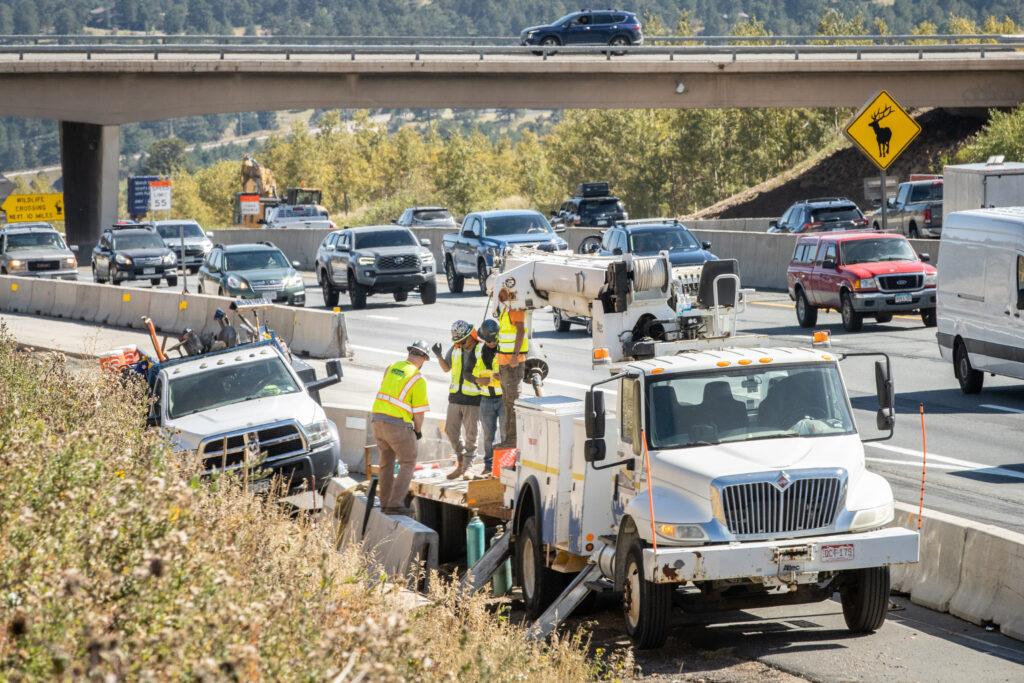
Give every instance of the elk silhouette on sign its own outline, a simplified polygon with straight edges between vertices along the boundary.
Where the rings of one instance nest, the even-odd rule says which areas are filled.
[[[880,126],[879,121],[892,114],[893,110],[891,106],[887,105],[885,107],[874,112],[871,116],[871,120],[868,124],[872,129],[874,133],[878,147],[878,157],[883,158],[889,154],[890,141],[892,137],[892,132],[891,128]]]

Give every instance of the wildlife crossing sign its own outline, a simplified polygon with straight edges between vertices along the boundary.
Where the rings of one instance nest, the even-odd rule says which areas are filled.
[[[922,131],[921,127],[888,92],[883,90],[870,100],[848,123],[845,130],[847,136],[882,172],[886,171],[889,167]]]

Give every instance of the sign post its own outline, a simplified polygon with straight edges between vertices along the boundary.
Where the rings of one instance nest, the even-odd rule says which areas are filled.
[[[11,194],[6,197],[0,207],[5,213],[7,222],[12,223],[42,221],[65,221],[64,203],[62,193],[47,193],[45,194]]]
[[[845,129],[846,137],[879,169],[880,182],[882,229],[887,231],[887,197],[886,174],[888,169],[922,131],[921,127],[889,93],[883,90],[870,99],[850,120]]]

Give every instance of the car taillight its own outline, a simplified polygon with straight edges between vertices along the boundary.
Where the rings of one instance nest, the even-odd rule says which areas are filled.
[[[928,206],[924,211],[923,216],[925,222],[930,224],[932,220],[932,209]]]
[[[865,218],[862,218],[858,219],[854,219],[853,222],[856,225],[867,225],[868,223],[867,219]]]

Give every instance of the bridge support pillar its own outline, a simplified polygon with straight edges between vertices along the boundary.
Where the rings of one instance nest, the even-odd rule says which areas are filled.
[[[103,229],[116,221],[118,206],[118,179],[120,148],[119,125],[100,125],[67,121],[60,121],[60,139],[67,242],[79,246],[79,261],[82,265],[88,262],[90,252],[97,242]]]

